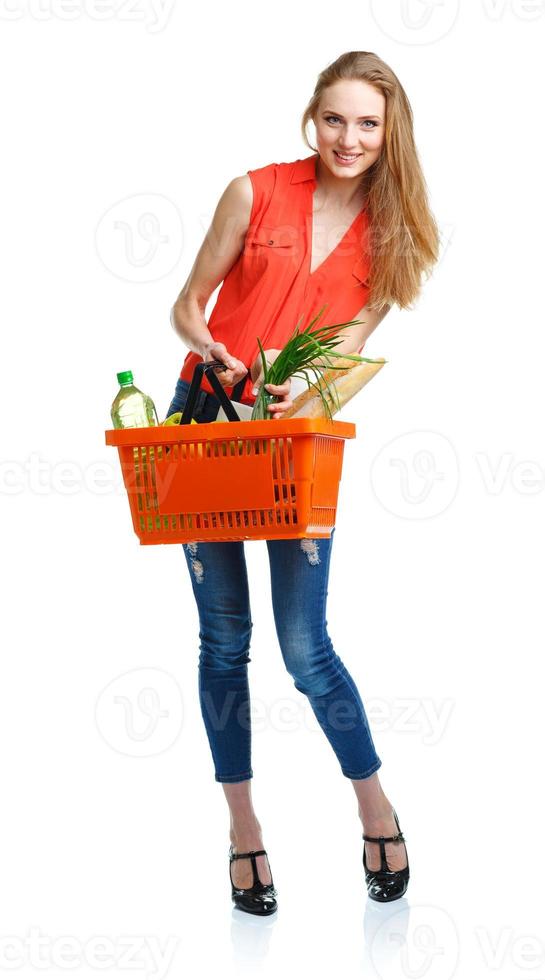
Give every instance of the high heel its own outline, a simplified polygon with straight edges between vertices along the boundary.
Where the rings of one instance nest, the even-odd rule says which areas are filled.
[[[243,853],[237,854],[232,843],[229,850],[229,871],[232,889],[232,898],[236,908],[249,913],[260,915],[268,915],[276,911],[277,907],[276,897],[277,893],[271,876],[271,883],[266,885],[262,884],[259,878],[257,869],[256,856],[267,854],[266,850],[255,850]],[[231,864],[236,859],[251,858],[253,874],[253,885],[249,888],[239,888],[234,885],[231,874]]]
[[[381,862],[380,869],[374,870],[369,869],[366,862],[365,845],[363,851],[363,864],[365,871],[365,880],[369,897],[380,902],[389,902],[401,897],[406,892],[410,875],[407,851],[407,865],[402,869],[395,871],[389,870],[386,859],[385,842],[406,841],[400,829],[397,815],[394,809],[393,813],[398,830],[398,835],[387,837],[382,836],[374,837],[362,834],[364,841],[375,842],[379,843]]]

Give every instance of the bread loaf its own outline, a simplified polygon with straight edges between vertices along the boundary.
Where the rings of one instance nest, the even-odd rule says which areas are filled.
[[[373,363],[352,361],[345,358],[339,358],[335,360],[336,368],[325,370],[318,384],[329,407],[332,416],[338,411],[363,387],[373,378],[386,362],[385,358]],[[309,388],[294,399],[292,408],[282,413],[282,418],[305,417],[328,417],[321,398],[315,388]],[[330,398],[326,383],[330,386],[334,385],[339,401],[338,405]]]

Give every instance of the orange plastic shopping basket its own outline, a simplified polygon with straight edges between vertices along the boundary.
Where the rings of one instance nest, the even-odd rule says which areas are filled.
[[[221,361],[196,364],[180,425],[106,430],[106,445],[117,446],[135,532],[142,545],[190,542],[283,538],[328,538],[334,526],[345,439],[355,438],[355,424],[319,418],[268,419],[241,422],[213,368],[226,368]],[[203,372],[210,370],[209,379],[230,421],[190,424]]]

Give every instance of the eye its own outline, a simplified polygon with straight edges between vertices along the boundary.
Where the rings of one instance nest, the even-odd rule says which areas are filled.
[[[370,123],[372,128],[375,128],[378,124],[376,121],[372,120],[364,120],[364,123]],[[331,120],[337,120],[340,118],[332,115],[330,115],[326,117],[325,118],[328,123]]]

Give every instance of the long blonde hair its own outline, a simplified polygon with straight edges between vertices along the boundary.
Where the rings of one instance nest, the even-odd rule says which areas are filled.
[[[397,304],[401,309],[409,308],[420,295],[422,273],[429,275],[438,258],[439,234],[437,225],[428,203],[427,188],[414,140],[412,109],[403,87],[391,68],[373,52],[346,52],[319,74],[314,93],[303,114],[301,126],[304,141],[311,150],[317,152],[308,140],[306,129],[308,122],[315,119],[324,89],[341,79],[357,80],[369,83],[384,95],[386,102],[385,137],[380,156],[362,178],[365,193],[364,206],[367,211],[369,231],[363,246],[371,258],[369,308],[379,310],[385,305]]]

